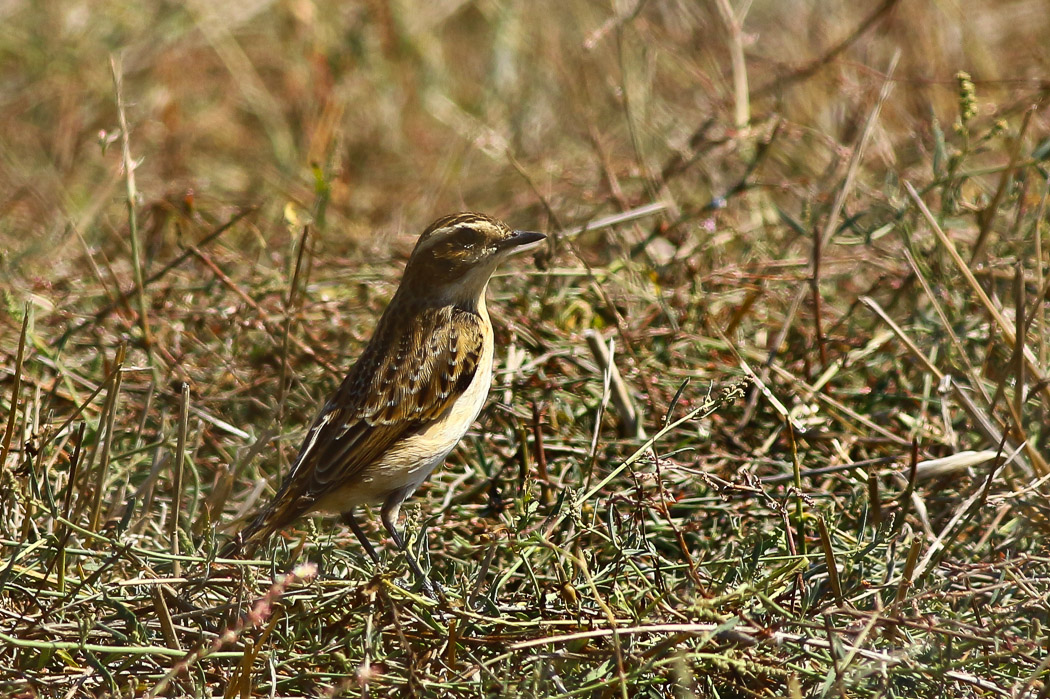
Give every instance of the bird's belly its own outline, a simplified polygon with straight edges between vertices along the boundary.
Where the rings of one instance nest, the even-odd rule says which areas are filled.
[[[400,440],[375,462],[364,469],[350,485],[329,494],[314,505],[316,511],[345,512],[359,505],[383,502],[392,493],[403,490],[405,498],[419,487],[436,467],[441,465],[475,420],[484,404],[490,387],[493,350],[490,340],[485,346],[474,377],[467,389],[442,417],[432,422],[421,430]]]

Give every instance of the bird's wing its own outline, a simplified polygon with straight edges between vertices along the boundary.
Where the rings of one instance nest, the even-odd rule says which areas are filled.
[[[370,344],[312,425],[295,462],[273,504],[270,520],[278,527],[304,513],[319,495],[350,484],[361,471],[389,450],[394,443],[442,415],[469,386],[480,364],[484,345],[483,319],[471,311],[448,306],[423,310],[412,318],[383,316]]]

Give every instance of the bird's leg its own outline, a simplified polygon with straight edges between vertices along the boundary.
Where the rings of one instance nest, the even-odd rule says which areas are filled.
[[[379,566],[380,558],[371,543],[366,536],[353,514],[353,510],[349,510],[341,514],[342,521],[348,525],[357,538],[368,555],[373,561],[375,565]]]
[[[405,540],[396,527],[396,521],[404,498],[390,497],[383,505],[381,511],[381,520],[397,546],[405,555],[409,565],[417,579],[420,583],[425,594],[432,599],[436,599],[434,592],[434,585],[429,578],[423,571],[418,562],[408,547]]]

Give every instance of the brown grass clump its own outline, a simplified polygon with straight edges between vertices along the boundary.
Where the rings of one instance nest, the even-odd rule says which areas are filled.
[[[524,3],[349,3],[292,1],[275,3],[9,3],[0,10],[0,299],[0,693],[12,696],[191,696],[1046,697],[1050,509],[1050,243],[1047,239],[1050,19],[1041,1],[748,3],[735,0]],[[407,508],[408,526],[449,603],[440,606],[414,593],[392,548],[377,574],[344,527],[317,519],[282,533],[258,561],[214,561],[231,527],[275,488],[315,409],[362,346],[395,285],[415,234],[436,215],[470,207],[553,235],[542,255],[510,264],[491,289],[499,347],[493,395],[475,430]]]

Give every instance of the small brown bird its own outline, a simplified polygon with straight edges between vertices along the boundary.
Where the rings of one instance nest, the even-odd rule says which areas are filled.
[[[326,402],[308,432],[293,465],[274,498],[222,553],[251,552],[275,531],[312,512],[339,513],[376,564],[380,559],[353,515],[355,507],[381,502],[381,520],[426,591],[432,588],[396,526],[401,505],[444,460],[479,414],[490,388],[493,356],[493,334],[485,299],[487,285],[499,262],[515,249],[544,239],[544,234],[512,230],[502,222],[483,214],[464,212],[437,219],[421,235],[406,266],[400,286],[377,324],[372,338],[333,396]]]

